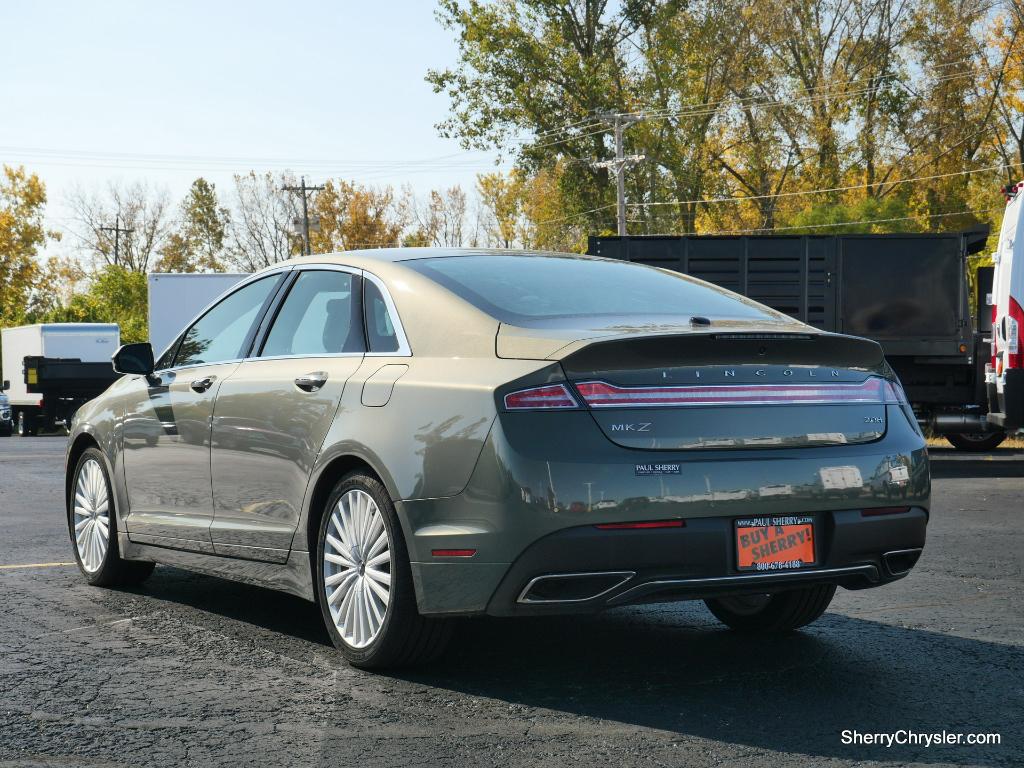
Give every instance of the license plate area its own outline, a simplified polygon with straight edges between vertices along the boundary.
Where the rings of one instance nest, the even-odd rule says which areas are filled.
[[[791,516],[770,516],[741,518],[734,521],[737,570],[747,572],[766,572],[799,570],[817,565],[816,529],[814,518],[808,515]]]

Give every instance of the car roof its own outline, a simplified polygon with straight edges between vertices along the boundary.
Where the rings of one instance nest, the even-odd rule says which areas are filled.
[[[363,260],[394,263],[426,259],[474,256],[496,256],[533,257],[540,256],[589,260],[607,260],[602,258],[583,254],[526,250],[472,248],[410,247],[391,247],[386,248],[353,250],[297,257],[283,263],[327,263],[350,264],[355,260]]]

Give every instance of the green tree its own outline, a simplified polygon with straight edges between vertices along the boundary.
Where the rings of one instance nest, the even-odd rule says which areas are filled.
[[[615,9],[608,0],[576,0],[572,3],[538,0],[486,3],[475,0],[441,0],[437,18],[458,36],[459,60],[454,69],[429,71],[427,78],[437,92],[446,94],[452,103],[451,117],[438,126],[442,135],[458,137],[466,148],[513,148],[524,132],[533,139],[519,148],[520,163],[531,171],[550,166],[561,156],[577,161],[559,177],[564,213],[576,214],[597,226],[608,226],[614,219],[607,206],[613,199],[606,170],[593,170],[589,162],[610,157],[596,112],[626,108],[632,101],[622,42],[637,30],[640,18],[626,9]],[[645,0],[624,4],[631,8],[655,4]]]
[[[483,213],[482,220],[486,245],[493,247],[512,248],[516,244],[519,234],[519,222],[522,209],[520,174],[514,171],[509,175],[499,172],[477,175],[477,193]]]
[[[157,267],[157,271],[176,272],[222,271],[225,245],[230,219],[228,209],[221,206],[216,193],[215,185],[200,177],[194,180],[187,195],[181,204],[178,223],[161,252]]]
[[[70,302],[76,291],[87,275],[80,262],[76,258],[57,256],[49,256],[44,263],[38,265],[36,276],[28,302],[25,320],[29,322],[36,322]]]
[[[122,343],[145,342],[148,338],[148,294],[146,274],[122,266],[107,265],[94,272],[88,279],[88,289],[83,293],[75,294],[68,303],[52,310],[41,319],[46,322],[94,322],[115,323],[119,324]]]
[[[883,228],[955,228],[977,223],[977,215],[947,216],[950,211],[991,207],[1001,174],[977,171],[984,164],[1021,162],[1022,146],[1020,54],[1024,16],[1020,0],[992,4],[979,0],[724,0],[686,3],[674,0],[439,0],[438,18],[458,39],[458,61],[451,69],[429,71],[427,80],[451,101],[451,116],[438,126],[443,135],[457,137],[465,147],[513,152],[523,182],[545,175],[544,190],[553,179],[558,215],[540,220],[523,211],[517,219],[568,229],[554,241],[581,241],[576,233],[611,231],[614,220],[613,177],[593,163],[608,159],[612,150],[606,112],[623,112],[643,118],[624,131],[625,152],[647,158],[626,174],[628,218],[632,233],[756,230],[838,221],[826,208],[851,213],[902,209],[914,220],[878,222]],[[480,190],[489,241],[510,242],[500,225],[492,190]],[[1018,176],[1019,166],[1002,173],[1006,182]],[[896,202],[861,203],[867,198],[896,198]]]

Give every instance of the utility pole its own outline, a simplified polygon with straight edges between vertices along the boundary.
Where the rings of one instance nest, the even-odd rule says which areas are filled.
[[[134,229],[120,227],[120,217],[118,212],[115,217],[115,226],[99,227],[99,231],[114,232],[114,266],[119,266],[119,237],[121,233],[130,234]]]
[[[625,182],[625,171],[644,160],[646,156],[637,154],[624,156],[623,134],[626,127],[642,120],[642,116],[620,113],[602,113],[599,117],[610,123],[614,131],[615,151],[615,160],[593,162],[592,166],[596,168],[607,168],[614,172],[616,179],[617,207],[617,233],[621,237],[626,235]]]
[[[304,252],[307,256],[311,254],[310,235],[310,223],[308,211],[308,193],[324,190],[324,185],[315,185],[307,186],[303,177],[301,177],[299,186],[284,186],[281,190],[296,193],[301,193],[302,199],[303,231]]]

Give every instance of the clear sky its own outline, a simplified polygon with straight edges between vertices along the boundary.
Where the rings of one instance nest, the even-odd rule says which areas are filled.
[[[457,57],[454,36],[434,19],[434,0],[267,2],[263,0],[148,2],[117,0],[26,2],[2,1],[0,14],[0,163],[23,164],[48,182],[51,223],[59,225],[67,214],[62,203],[71,186],[101,186],[109,179],[147,179],[179,198],[196,175],[205,175],[227,194],[233,171],[294,169],[313,181],[339,176],[375,184],[412,182],[418,192],[459,183],[470,190],[476,174],[493,168],[493,154],[463,152],[455,141],[440,138],[433,126],[447,115],[448,101],[423,80],[427,69],[452,65]]]

